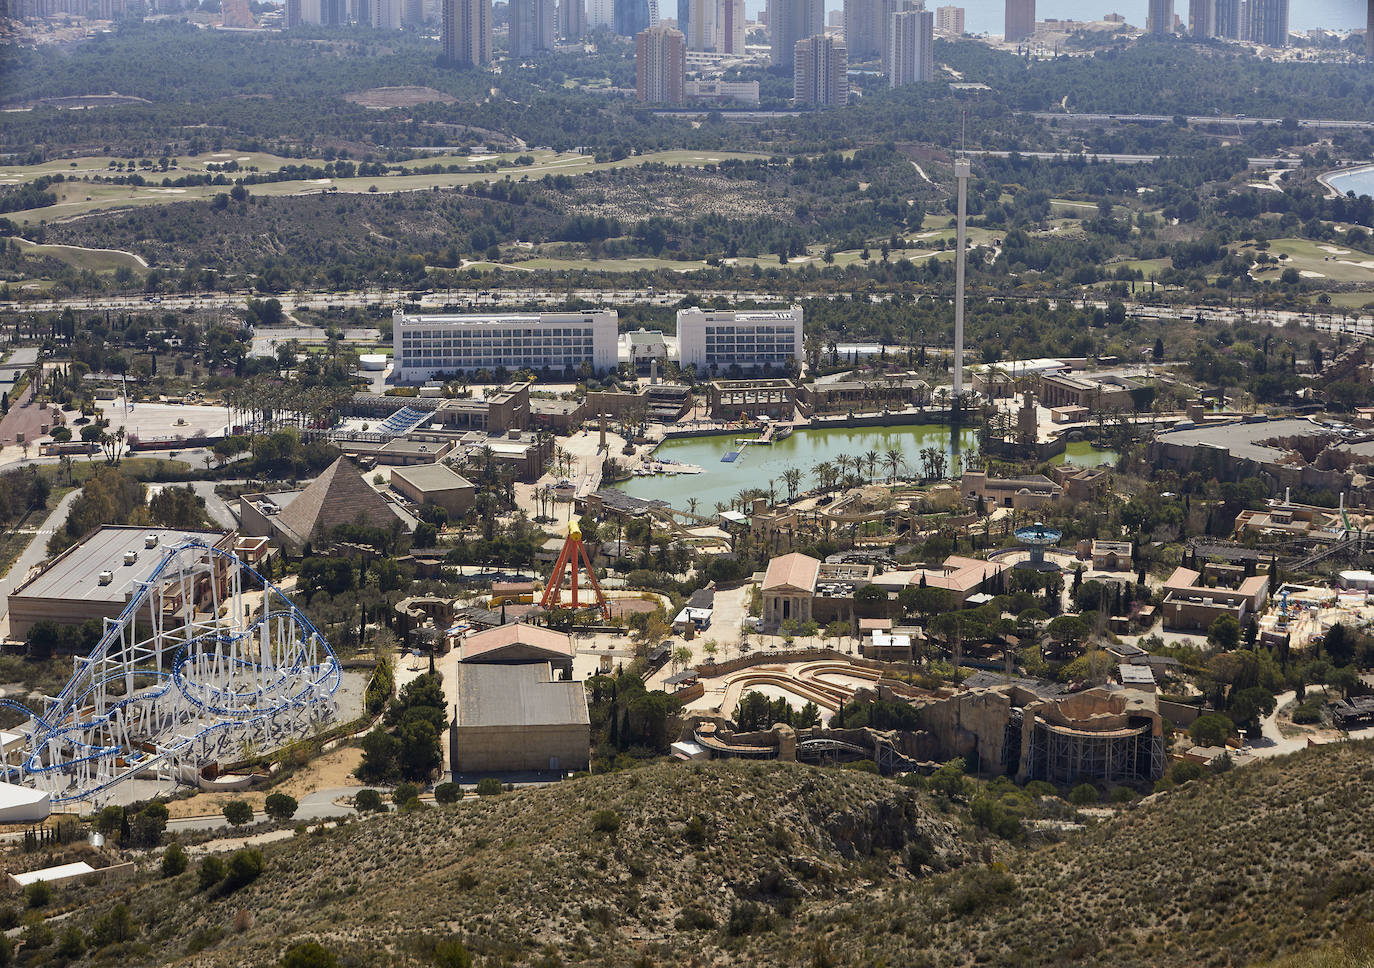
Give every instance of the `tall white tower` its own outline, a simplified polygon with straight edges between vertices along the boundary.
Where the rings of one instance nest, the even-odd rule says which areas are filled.
[[[956,244],[956,275],[953,392],[953,403],[956,409],[960,404],[963,393],[964,307],[965,285],[967,194],[967,184],[971,169],[970,162],[963,158],[955,160],[954,169],[958,184],[958,198]]]

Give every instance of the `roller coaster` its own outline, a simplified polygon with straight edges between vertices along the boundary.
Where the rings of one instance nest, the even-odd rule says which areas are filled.
[[[198,783],[203,767],[270,751],[319,731],[334,719],[342,666],[321,633],[281,590],[232,553],[189,536],[167,550],[147,579],[134,582],[135,591],[117,619],[106,618],[103,636],[88,656],[76,659],[75,673],[56,697],[45,697],[41,712],[6,699],[0,705],[23,715],[25,744],[19,762],[5,767],[4,779],[50,793],[52,803],[109,802],[121,786],[139,777],[169,784]],[[260,593],[261,605],[249,602]]]

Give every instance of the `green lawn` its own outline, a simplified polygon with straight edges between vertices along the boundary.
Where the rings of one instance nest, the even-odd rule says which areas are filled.
[[[1374,283],[1374,256],[1339,244],[1317,242],[1304,239],[1283,238],[1271,241],[1268,254],[1280,261],[1264,267],[1253,275],[1260,280],[1281,274],[1284,269],[1291,267],[1297,269],[1307,281],[1319,281],[1323,278],[1345,283]],[[1241,251],[1253,257],[1254,250],[1246,245]]]
[[[146,266],[140,258],[130,253],[118,250],[88,248],[64,245],[36,244],[20,238],[15,239],[26,255],[51,257],[78,269],[88,269],[95,272],[112,272],[121,266],[140,273],[146,270]]]

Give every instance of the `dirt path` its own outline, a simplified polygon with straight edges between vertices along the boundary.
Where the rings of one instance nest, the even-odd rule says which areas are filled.
[[[225,803],[235,799],[246,800],[256,811],[262,811],[267,794],[279,792],[285,793],[299,800],[315,791],[349,786],[357,781],[351,775],[361,761],[362,751],[355,747],[341,747],[320,757],[282,783],[267,790],[255,790],[238,793],[201,793],[189,799],[179,800],[168,803],[170,818],[179,818],[214,815],[219,814]]]

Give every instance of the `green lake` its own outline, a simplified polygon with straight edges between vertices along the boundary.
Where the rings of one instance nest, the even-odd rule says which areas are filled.
[[[710,514],[718,502],[727,506],[742,489],[768,488],[771,480],[779,496],[787,494],[782,474],[792,466],[802,472],[802,490],[818,486],[812,468],[843,454],[859,458],[872,449],[879,455],[875,476],[886,481],[889,471],[883,457],[890,448],[901,451],[906,475],[920,467],[920,451],[933,446],[952,456],[977,452],[977,430],[967,426],[956,435],[947,425],[923,424],[882,427],[809,428],[796,431],[789,437],[771,445],[745,445],[734,462],[721,461],[727,451],[741,450],[736,441],[759,436],[754,433],[664,440],[653,456],[700,466],[704,473],[633,478],[615,486],[636,498],[663,500],[683,510],[691,498],[698,500],[697,513]],[[951,460],[946,473],[957,475],[956,463]],[[868,477],[866,465],[860,473]]]
[[[1084,467],[1094,467],[1104,464],[1115,466],[1120,454],[1113,450],[1096,448],[1086,441],[1072,441],[1067,444],[1065,453],[1052,457],[1049,463],[1056,464],[1069,464]]]

